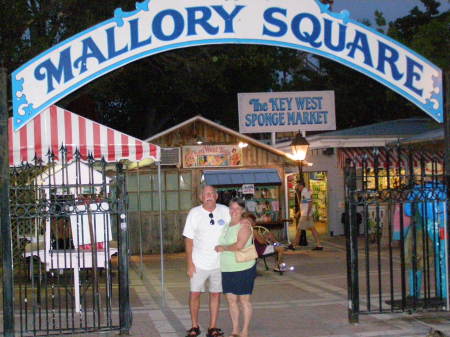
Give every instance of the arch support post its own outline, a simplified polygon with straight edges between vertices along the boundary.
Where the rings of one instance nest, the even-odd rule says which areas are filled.
[[[5,337],[14,337],[14,309],[13,304],[14,300],[13,273],[13,265],[12,242],[10,215],[9,190],[10,179],[9,174],[9,163],[8,126],[7,92],[7,74],[6,69],[0,62],[0,144],[4,144],[0,148],[0,215],[1,237],[1,247],[3,274],[3,325]]]

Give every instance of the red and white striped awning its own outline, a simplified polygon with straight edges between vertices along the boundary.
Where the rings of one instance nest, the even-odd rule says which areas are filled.
[[[26,125],[16,132],[13,131],[12,118],[8,120],[9,144],[9,166],[17,166],[24,162],[32,163],[35,158],[46,159],[46,155],[50,151],[54,154],[55,160],[59,160],[61,145],[67,149],[67,161],[73,160],[76,150],[80,152],[81,159],[86,160],[90,154],[95,160],[104,158],[108,162],[116,162],[123,159],[134,161],[140,161],[145,159],[160,160],[160,147],[150,144],[80,116],[72,112],[53,105],[37,116]]]
[[[409,162],[409,152],[403,151],[399,156],[397,151],[393,150],[388,153],[384,148],[377,149],[377,153],[376,155],[373,148],[338,148],[338,155],[339,167],[344,168],[347,159],[351,159],[355,164],[357,168],[361,168],[365,160],[365,165],[369,168],[374,168],[375,164],[375,157],[378,161],[378,168],[390,168],[394,169],[399,167],[406,168]],[[443,164],[444,152],[413,151],[411,152],[413,165],[415,167],[420,167],[422,159],[424,163],[430,163],[435,162],[442,166]]]

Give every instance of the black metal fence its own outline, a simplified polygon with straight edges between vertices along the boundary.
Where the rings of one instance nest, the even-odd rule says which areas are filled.
[[[412,148],[404,149],[399,146],[394,148],[377,148],[358,157],[348,158],[345,166],[346,192],[346,225],[349,305],[349,321],[356,322],[359,314],[378,313],[406,312],[449,309],[448,297],[447,220],[447,187],[444,179],[443,154],[438,152],[421,152]]]
[[[10,168],[10,211],[12,242],[2,242],[13,245],[14,286],[14,306],[13,310],[16,335],[24,336],[55,335],[119,329],[127,333],[131,324],[128,282],[128,241],[125,176],[121,164],[108,164],[104,161],[96,161],[91,157],[82,160],[77,151],[73,160],[67,161],[65,148],[61,148],[57,155],[49,153],[45,161],[37,160],[33,163],[25,163],[19,167]]]

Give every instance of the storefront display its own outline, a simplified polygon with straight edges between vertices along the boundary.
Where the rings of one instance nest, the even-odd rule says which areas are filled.
[[[307,186],[313,191],[313,220],[317,223],[323,223],[327,227],[328,217],[328,189],[327,172],[309,172],[304,174],[304,178]],[[295,189],[298,179],[298,174],[291,174],[287,176],[288,199],[289,213],[289,218],[295,218],[296,213],[298,210],[298,206],[295,194]]]
[[[311,172],[309,178],[309,184],[311,189],[313,193],[313,205],[314,209],[313,216],[314,221],[321,222],[327,222],[328,218],[328,204],[327,177],[326,172]]]
[[[242,186],[218,187],[217,190],[219,195],[218,202],[227,206],[232,198],[237,197],[244,199],[246,204],[246,210],[255,214],[257,218],[257,222],[263,222],[267,223],[272,222],[280,222],[280,195],[279,186],[273,185],[266,185],[264,186],[254,186],[254,194],[243,194]],[[251,191],[246,185],[247,192]]]
[[[408,183],[405,169],[401,169],[400,176],[398,173],[398,169],[394,168],[388,170],[384,168],[379,168],[377,174],[375,174],[375,170],[371,167],[366,169],[366,174],[364,175],[362,173],[362,169],[358,169],[357,174],[358,176],[365,176],[363,183],[367,184],[366,187],[368,189],[377,189],[376,182],[378,180],[378,189],[382,190],[390,188],[397,188]],[[377,176],[377,180],[376,180],[375,176]]]
[[[298,210],[298,205],[295,196],[295,191],[296,183],[298,179],[298,174],[291,174],[287,176],[287,183],[288,203],[288,213],[289,211],[288,217],[294,220],[295,216],[295,215]]]

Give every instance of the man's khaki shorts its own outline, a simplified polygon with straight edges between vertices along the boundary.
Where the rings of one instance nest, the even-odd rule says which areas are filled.
[[[299,224],[297,228],[300,232],[300,230],[305,230],[310,229],[314,227],[314,223],[311,215],[309,218],[305,216],[301,216],[299,220]]]
[[[222,277],[220,269],[208,270],[203,270],[196,267],[196,271],[193,276],[190,280],[190,292],[205,292],[206,284],[208,282],[208,288],[209,292],[214,293],[218,293],[222,292]]]

